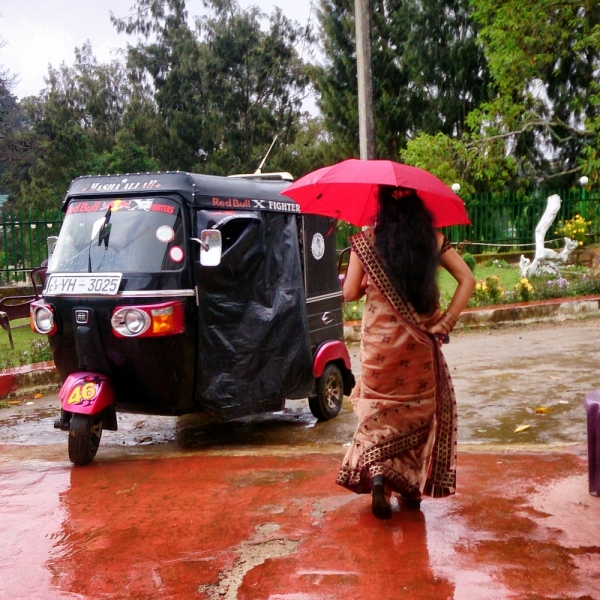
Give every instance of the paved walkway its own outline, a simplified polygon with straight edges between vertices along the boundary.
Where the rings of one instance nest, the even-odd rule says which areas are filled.
[[[0,599],[92,598],[271,600],[390,600],[595,599],[600,597],[600,501],[587,493],[584,448],[550,452],[475,452],[462,450],[459,455],[459,492],[451,499],[423,501],[421,510],[396,509],[390,522],[379,521],[370,514],[368,497],[353,495],[331,482],[342,458],[338,448],[311,454],[288,448],[250,455],[243,452],[213,451],[130,460],[109,458],[85,468],[72,468],[65,462],[28,457],[26,452],[2,451],[0,462],[0,516],[3,530],[0,545]]]
[[[392,519],[384,523],[371,516],[368,496],[357,496],[335,485],[334,478],[342,457],[343,444],[335,442],[337,428],[346,427],[340,437],[346,438],[348,414],[327,424],[316,443],[303,442],[275,421],[258,424],[251,432],[230,427],[228,441],[206,442],[194,427],[182,433],[190,443],[144,445],[144,438],[131,445],[102,447],[97,461],[88,467],[73,468],[66,458],[65,433],[55,432],[60,441],[37,445],[33,434],[0,444],[0,599],[101,598],[235,600],[504,600],[594,600],[600,597],[600,499],[589,494],[586,443],[517,443],[522,437],[503,443],[482,440],[514,431],[517,415],[507,414],[500,424],[492,423],[503,411],[499,398],[494,406],[481,406],[482,426],[464,429],[474,441],[458,445],[458,493],[449,499],[424,501],[419,511],[395,505]],[[517,335],[461,334],[465,339],[478,335],[478,344],[462,350],[455,338],[449,361],[461,367],[489,365],[483,388],[511,389],[510,410],[519,405],[518,390],[506,386],[509,379],[525,375],[513,362],[504,372],[482,354],[468,362],[468,350],[496,340],[517,362],[542,347],[542,339],[560,355],[560,329],[551,335],[541,327],[532,332],[527,355],[520,331]],[[573,392],[562,375],[536,362],[535,371],[573,403]],[[552,419],[555,427],[577,428],[577,422],[567,415],[583,411],[578,399],[578,407],[558,404]],[[578,329],[572,336],[597,340],[598,319]],[[580,357],[580,371],[586,370],[585,389],[594,381],[594,372]],[[539,403],[539,397],[524,398],[518,414]],[[551,437],[546,427],[532,427],[540,441]],[[473,382],[467,378],[459,384],[467,391]],[[31,400],[46,408],[48,397]],[[487,397],[464,394],[483,404]],[[296,427],[308,432],[309,422],[300,422]],[[579,440],[585,439],[584,431],[576,430]],[[464,421],[475,418],[466,410]],[[573,342],[564,352],[573,354]]]

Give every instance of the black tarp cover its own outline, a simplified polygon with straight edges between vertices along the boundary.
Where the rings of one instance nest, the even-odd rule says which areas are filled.
[[[199,325],[198,394],[206,411],[215,417],[227,420],[266,410],[278,410],[284,398],[306,398],[313,388],[312,359],[309,342],[296,219],[295,215],[271,212],[199,210],[197,222],[198,235],[202,229],[218,228],[222,232],[223,250],[221,264],[217,267],[196,266],[199,300]]]

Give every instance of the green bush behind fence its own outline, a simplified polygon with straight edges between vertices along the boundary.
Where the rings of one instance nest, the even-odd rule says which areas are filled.
[[[584,189],[571,189],[552,192],[540,192],[526,195],[521,193],[481,194],[464,197],[471,222],[470,226],[459,226],[444,228],[444,233],[452,243],[473,254],[532,249],[534,245],[534,234],[535,228],[545,210],[547,199],[552,193],[558,193],[562,200],[561,207],[551,228],[546,235],[546,245],[559,247],[563,242],[555,233],[558,224],[579,215],[591,222],[587,235],[587,243],[597,242],[600,238],[600,191],[590,192]],[[29,269],[40,265],[48,257],[47,238],[58,234],[64,215],[60,210],[33,211],[12,211],[8,209],[0,209],[0,285],[27,281]],[[360,229],[340,221],[337,231],[337,244],[339,251],[349,245],[349,236]]]

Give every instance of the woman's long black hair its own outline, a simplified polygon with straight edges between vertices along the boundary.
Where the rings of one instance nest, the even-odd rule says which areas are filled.
[[[431,214],[414,191],[390,186],[381,186],[379,194],[379,208],[375,230],[375,246],[383,260],[392,283],[402,292],[419,314],[430,314],[439,307],[439,291],[436,278],[436,274],[439,263],[439,251]]]

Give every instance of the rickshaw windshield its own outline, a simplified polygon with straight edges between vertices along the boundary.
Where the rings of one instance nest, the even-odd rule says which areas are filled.
[[[181,270],[184,257],[183,223],[180,206],[174,200],[153,197],[149,198],[101,200],[77,200],[70,203],[53,253],[48,266],[48,272],[107,272],[142,273]]]

